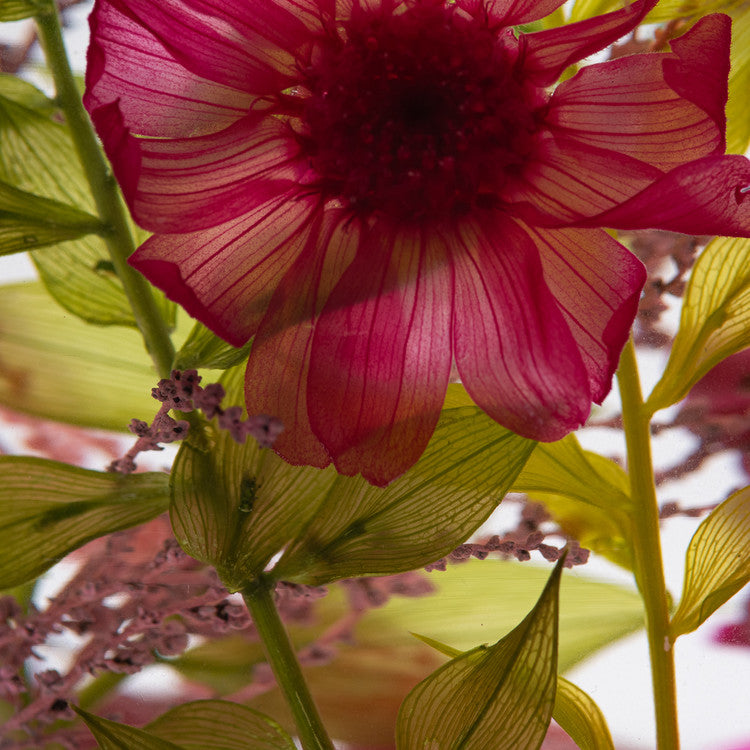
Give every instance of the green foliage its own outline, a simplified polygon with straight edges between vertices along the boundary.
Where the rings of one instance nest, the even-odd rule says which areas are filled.
[[[525,493],[533,500],[543,503],[564,531],[587,547],[605,556],[612,561],[628,569],[632,568],[628,512],[633,508],[629,495],[629,480],[626,473],[615,463],[597,454],[583,450],[574,434],[554,443],[539,444],[512,485],[512,491]]]
[[[553,717],[561,727],[574,741],[580,750],[614,750],[614,745],[605,719],[597,705],[588,694],[562,676],[558,676]]]
[[[0,456],[0,548],[4,551],[0,563],[0,589],[20,584],[42,573],[67,554],[94,538],[148,521],[166,510],[168,499],[167,476],[160,473],[137,474],[128,476],[90,471],[54,461],[29,457]]]
[[[247,360],[251,346],[251,341],[241,348],[234,347],[219,337],[207,328],[203,324],[196,322],[186,340],[175,356],[174,368],[180,370],[202,368],[224,370],[235,366]]]
[[[172,709],[152,722],[144,729],[139,729],[95,716],[79,708],[75,709],[85,722],[98,742],[101,750],[209,750],[290,750],[294,750],[294,742],[274,721],[251,709],[238,704],[215,700],[204,700],[187,703]]]
[[[514,630],[492,646],[480,646],[456,657],[414,688],[402,705],[397,726],[397,747],[402,750],[467,750],[491,747],[511,747],[532,750],[541,746],[551,717],[555,698],[557,662],[558,594],[562,560],[556,567],[536,606]]]
[[[684,398],[692,386],[720,361],[750,345],[750,240],[717,238],[708,245],[698,259],[693,269],[684,298],[680,324],[665,371],[649,397],[646,406],[651,414]]]
[[[3,0],[0,3],[0,22],[16,21],[31,17],[35,15],[49,5],[41,0]]]
[[[750,581],[750,487],[746,487],[732,495],[714,510],[699,526],[690,542],[686,555],[686,570],[682,596],[679,607],[671,621],[670,636],[673,640],[679,636],[697,629],[710,615]]]

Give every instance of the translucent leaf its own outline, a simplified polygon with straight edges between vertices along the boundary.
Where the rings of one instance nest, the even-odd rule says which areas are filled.
[[[295,745],[287,733],[273,720],[243,705],[219,700],[202,700],[177,706],[149,724],[146,728],[151,734],[179,745],[184,750],[267,750],[294,750]]]
[[[445,411],[431,443],[417,465],[385,489],[376,488],[360,478],[338,476],[332,468],[290,467],[269,450],[260,450],[252,440],[238,446],[225,431],[214,431],[209,452],[187,442],[182,446],[172,471],[172,523],[178,540],[191,555],[215,566],[228,588],[238,588],[264,570],[273,556],[286,549],[274,572],[281,579],[314,585],[354,575],[382,575],[405,571],[428,563],[457,547],[492,513],[535,444],[499,427],[476,407],[462,407]],[[223,377],[228,404],[242,403],[242,368],[235,368]]]
[[[185,750],[180,746],[156,736],[142,729],[135,728],[93,715],[77,707],[73,709],[80,715],[95,738],[101,750]]]
[[[732,14],[733,18],[732,30],[731,66],[729,78],[729,97],[727,105],[727,152],[744,154],[750,143],[750,119],[747,108],[748,91],[750,91],[750,14],[746,7]]]
[[[623,7],[621,0],[576,0],[572,6],[569,19],[570,22],[575,22],[595,17],[614,10],[617,10]]]
[[[269,449],[260,449],[252,437],[241,445],[235,442],[227,431],[208,426],[211,444],[209,450],[188,440],[180,448],[171,473],[172,501],[170,512],[175,536],[189,555],[215,566],[227,588],[237,589],[263,571],[273,556],[298,534],[316,511],[317,504],[336,478],[334,469],[321,470],[310,467],[294,467],[287,464]],[[243,400],[244,367],[227,371],[221,381],[226,391],[225,406],[242,404]]]
[[[555,698],[557,663],[558,593],[562,564],[558,563],[537,604],[520,625],[493,646],[480,646],[451,660],[412,690],[402,705],[396,730],[398,750],[484,750],[489,747],[503,747],[530,750],[540,747],[549,725]]]
[[[0,180],[18,189],[72,206],[89,213],[95,213],[95,208],[66,127],[28,106],[28,96],[23,89],[4,90],[0,100]],[[109,255],[103,241],[96,236],[88,236],[32,252],[32,257],[43,281],[56,300],[71,312],[92,323],[136,325],[131,310],[119,280],[109,268]],[[9,96],[20,92],[25,103],[14,102]]]
[[[221,370],[228,369],[247,360],[252,341],[249,341],[243,348],[237,348],[226,342],[200,323],[196,322],[190,334],[175,357],[174,367],[181,370],[195,368],[207,368]]]
[[[46,6],[36,0],[3,0],[0,3],[0,22],[16,21],[31,17],[39,13],[41,9]]]
[[[500,502],[525,462],[535,444],[503,429],[475,406],[444,409],[434,434],[423,455],[412,468],[385,488],[373,487],[361,478],[337,477],[303,531],[287,548],[274,571],[281,579],[315,585],[346,577],[368,575],[386,575],[413,569],[440,558],[462,543],[485,521]]]
[[[562,529],[581,543],[627,569],[631,569],[632,563],[628,532],[629,524],[627,512],[631,504],[629,497],[629,481],[626,473],[614,462],[595,453],[583,450],[573,434],[559,441],[538,445],[512,486],[512,491],[525,493],[532,500],[543,503]]]
[[[674,641],[678,636],[696,630],[708,617],[750,581],[750,487],[746,487],[732,495],[715,509],[702,521],[691,540],[686,555],[686,570],[682,596],[679,607],[672,619],[670,636]]]
[[[646,406],[651,414],[684,398],[692,386],[720,361],[750,345],[750,240],[744,239],[716,238],[708,245],[699,257],[692,271],[683,302],[680,326],[664,373],[649,397]]]
[[[0,562],[0,589],[15,585],[36,577],[69,553],[94,538],[148,521],[166,510],[168,502],[168,480],[165,474],[151,473],[124,475],[90,471],[49,460],[30,457],[0,456],[0,548],[3,552]]]
[[[560,726],[574,741],[580,750],[614,750],[614,745],[605,719],[599,708],[590,696],[581,689],[560,675],[558,675],[553,717]]]
[[[134,417],[151,421],[159,405],[149,395],[158,379],[139,334],[132,329],[90,326],[67,313],[52,301],[40,283],[0,286],[0,404],[41,417],[85,426],[123,430]]]
[[[96,217],[65,204],[22,191],[0,181],[0,255],[28,250],[65,241],[99,231],[104,227]]]

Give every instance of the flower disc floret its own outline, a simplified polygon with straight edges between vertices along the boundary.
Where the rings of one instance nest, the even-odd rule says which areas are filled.
[[[543,89],[522,78],[517,68],[518,40],[509,32],[498,37],[484,22],[461,13],[453,6],[415,4],[392,16],[379,10],[361,10],[335,34],[324,36],[315,46],[303,70],[306,91],[301,137],[321,192],[344,200],[359,214],[381,211],[400,219],[424,219],[466,213],[474,206],[494,203],[508,176],[517,174],[533,149],[533,140],[540,127],[547,98]]]

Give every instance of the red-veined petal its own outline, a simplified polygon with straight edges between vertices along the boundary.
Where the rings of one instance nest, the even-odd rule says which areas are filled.
[[[222,131],[194,138],[172,139],[155,139],[135,138],[124,128],[118,102],[95,110],[92,116],[134,217],[141,226],[155,232],[191,232],[224,223],[279,194],[288,193],[308,169],[299,159],[299,147],[287,127],[277,119],[258,113],[248,115]]]
[[[723,110],[726,98],[729,57],[729,19],[725,16],[711,16],[703,20],[684,36],[673,42],[674,54],[634,55],[583,68],[577,75],[560,85],[552,97],[546,122],[567,138],[581,144],[614,151],[637,159],[665,171],[691,160],[724,150],[725,120]]]
[[[524,34],[520,39],[525,46],[523,62],[524,74],[533,77],[540,85],[550,85],[556,82],[564,70],[570,65],[604,48],[636,27],[658,0],[637,0],[623,9],[553,29]]]
[[[627,339],[636,314],[641,291],[646,279],[646,272],[642,263],[628,250],[602,230],[560,229],[549,230],[525,227],[539,250],[545,281],[553,295],[576,341],[588,374],[593,402],[600,403],[610,390],[613,375],[617,367],[621,351]]]
[[[491,27],[512,26],[527,23],[544,18],[563,4],[565,0],[486,0],[457,0],[456,5],[476,17],[480,12],[488,15]]]
[[[246,373],[245,393],[248,413],[264,413],[280,418],[285,428],[274,444],[274,448],[287,462],[323,467],[331,461],[329,454],[312,431],[309,420],[307,383],[316,318],[331,291],[354,256],[359,240],[359,225],[355,222],[346,223],[346,215],[339,211],[325,211],[316,216],[307,245],[279,285],[272,299],[265,317],[254,339]]]
[[[450,327],[453,292],[452,276],[439,232],[377,224],[366,233],[356,257],[332,293],[317,324],[313,344],[308,393],[308,409],[313,430],[327,448],[341,474],[361,474],[373,484],[384,485],[409,468],[423,452],[437,422],[449,379],[451,362]]]
[[[319,198],[312,196],[301,196],[294,190],[251,208],[242,216],[212,228],[185,234],[161,234],[152,236],[130,258],[128,262],[192,315],[232,344],[240,347],[256,332],[276,288],[309,240],[312,218],[316,214]]]
[[[499,213],[464,222],[457,240],[453,258],[456,288],[453,333],[455,360],[462,382],[474,401],[495,420],[517,433],[529,438],[547,441],[557,440],[584,423],[590,410],[591,397],[587,373],[577,344],[545,280],[538,252],[531,238],[516,223]]]

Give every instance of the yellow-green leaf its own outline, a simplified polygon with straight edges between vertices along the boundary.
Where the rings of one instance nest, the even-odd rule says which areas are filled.
[[[66,204],[17,189],[0,181],[0,255],[29,250],[77,238],[88,234],[102,231],[103,225],[96,217]]]
[[[94,204],[66,126],[9,97],[17,92],[3,90],[0,99],[0,180],[20,190],[53,200],[89,213],[95,213]],[[118,278],[106,269],[109,255],[102,239],[90,235],[32,252],[32,257],[42,280],[55,299],[67,309],[87,321],[104,324],[136,325],[131,309]]]
[[[199,368],[205,368],[221,370],[228,369],[247,360],[251,345],[251,341],[241,348],[234,347],[219,337],[201,323],[196,322],[188,337],[176,355],[173,367],[180,370]]]
[[[716,610],[750,581],[750,487],[746,487],[732,495],[715,509],[702,521],[691,540],[686,555],[686,570],[682,596],[678,610],[672,619],[670,633],[672,640],[683,634],[695,630]]]
[[[717,238],[708,245],[698,259],[692,271],[683,302],[680,326],[665,371],[649,397],[646,405],[650,413],[671,405],[685,397],[692,386],[720,361],[750,345],[750,239]]]
[[[159,473],[124,475],[91,471],[44,459],[30,457],[0,456],[0,547],[3,551],[0,561],[0,589],[19,584],[41,574],[67,554],[94,538],[143,523],[166,511],[168,504],[168,488],[166,475]]]
[[[727,152],[744,154],[750,143],[750,117],[747,104],[750,87],[750,12],[743,2],[733,13],[731,57],[731,66],[729,78],[729,96],[726,109],[727,119]]]
[[[37,0],[1,0],[0,5],[0,22],[16,21],[32,17],[40,12],[44,5]]]
[[[188,703],[175,707],[145,727],[150,734],[177,744],[184,750],[294,750],[295,745],[287,733],[273,720],[252,709],[240,704],[217,700],[203,700]]]
[[[281,579],[315,585],[351,576],[392,574],[422,566],[448,553],[464,541],[485,521],[500,502],[532,451],[534,443],[518,436],[501,427],[474,406],[444,409],[432,438],[421,458],[412,468],[385,488],[373,487],[361,478],[337,477],[301,534],[289,545],[274,571]]]
[[[581,689],[562,676],[558,675],[553,717],[560,726],[574,741],[580,750],[614,750],[614,745],[605,719],[599,708],[590,696]]]
[[[95,716],[78,707],[73,708],[80,715],[95,738],[101,750],[185,750],[180,746],[156,736],[144,730]]]
[[[599,553],[616,563],[630,569],[632,564],[629,540],[629,522],[627,512],[631,504],[629,496],[629,481],[625,472],[614,462],[597,454],[583,450],[573,434],[559,441],[538,445],[511,487],[512,491],[525,493],[531,499],[543,503],[564,531],[580,541],[582,545]]]
[[[598,16],[608,12],[622,8],[623,4],[621,0],[576,0],[571,8],[569,22],[575,22],[584,20]]]
[[[541,746],[549,724],[555,699],[557,664],[558,594],[562,564],[562,560],[556,567],[537,604],[520,625],[493,646],[480,646],[455,658],[439,669],[410,692],[400,709],[396,732],[398,750],[485,750],[489,747],[505,747],[520,750],[535,750]]]
[[[46,418],[84,426],[124,430],[133,417],[151,421],[159,405],[149,395],[158,379],[139,334],[131,328],[90,326],[68,313],[54,302],[39,283],[0,286],[0,403],[14,409]]]

